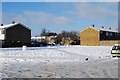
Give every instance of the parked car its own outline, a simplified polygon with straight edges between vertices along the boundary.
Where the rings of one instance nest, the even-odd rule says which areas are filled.
[[[34,47],[39,47],[40,46],[40,42],[36,41],[31,41],[31,45],[29,46]]]
[[[51,42],[47,43],[47,46],[56,46],[56,44],[54,43],[49,43]]]
[[[50,44],[46,42],[41,42],[34,40],[35,41],[31,41],[31,47],[43,47],[51,45]]]
[[[115,44],[112,48],[111,53],[113,58],[114,57],[120,57],[120,44]]]

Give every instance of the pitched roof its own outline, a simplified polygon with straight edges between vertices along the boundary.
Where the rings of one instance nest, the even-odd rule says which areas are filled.
[[[30,30],[31,30],[31,29],[20,23],[15,23],[13,24],[8,24],[1,26],[0,25],[0,29],[6,29],[14,26],[19,24],[23,26],[24,27],[25,27]]]

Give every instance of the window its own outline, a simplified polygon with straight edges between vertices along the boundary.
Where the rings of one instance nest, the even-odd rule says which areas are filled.
[[[3,31],[0,33],[5,34],[5,30],[1,30]]]
[[[120,50],[120,46],[115,46],[111,49],[114,50]]]
[[[103,34],[102,30],[100,33]]]
[[[109,35],[107,31],[106,34],[107,37]]]
[[[5,30],[3,29],[1,29],[0,32],[0,34],[5,34]]]
[[[111,34],[110,32],[110,36],[113,36],[112,32]]]

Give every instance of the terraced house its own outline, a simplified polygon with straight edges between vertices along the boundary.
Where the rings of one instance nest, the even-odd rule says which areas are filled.
[[[30,44],[31,40],[31,30],[27,27],[24,25],[20,23],[15,23],[13,20],[12,24],[6,24],[8,25],[1,24],[0,29],[0,47],[17,47]]]
[[[118,44],[120,41],[120,36],[117,30],[112,30],[112,28],[106,29],[103,27],[100,29],[93,27],[95,26],[91,26],[89,27],[88,27],[80,32],[80,43],[81,45],[92,46],[111,46],[115,44]]]

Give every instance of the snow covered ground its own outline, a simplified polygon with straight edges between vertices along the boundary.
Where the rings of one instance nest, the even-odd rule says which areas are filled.
[[[0,66],[0,75],[4,78],[9,78],[9,77],[13,78],[17,77],[15,78],[118,78],[118,59],[112,59],[111,52],[111,46],[70,46],[57,46],[55,47],[41,47],[31,48],[27,48],[27,50],[23,50],[20,48],[9,48],[0,49],[0,62],[2,66]],[[85,60],[86,59],[88,60]]]

